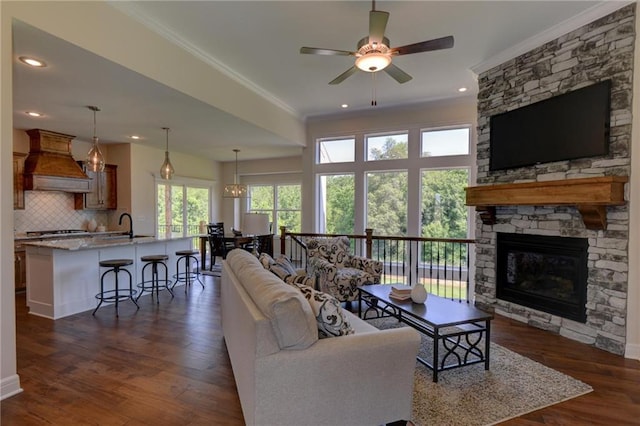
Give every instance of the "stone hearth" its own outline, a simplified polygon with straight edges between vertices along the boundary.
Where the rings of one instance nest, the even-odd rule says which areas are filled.
[[[632,3],[607,16],[582,27],[479,75],[477,166],[477,186],[551,181],[609,176],[630,176],[631,109],[636,7]],[[629,207],[625,204],[605,207],[606,229],[587,229],[577,207],[552,205],[522,205],[496,206],[494,223],[483,223],[478,214],[476,218],[476,262],[475,289],[476,303],[504,315],[617,354],[624,354],[627,322]],[[489,171],[490,116],[579,88],[606,79],[612,79],[609,155],[543,164],[509,170]],[[583,323],[496,298],[496,240],[498,232],[582,238],[588,240],[586,319]]]

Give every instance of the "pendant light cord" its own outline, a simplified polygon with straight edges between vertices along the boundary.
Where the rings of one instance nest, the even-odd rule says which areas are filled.
[[[97,137],[97,133],[96,128],[97,130],[96,119],[96,112],[101,110],[98,107],[94,106],[89,106],[86,108],[88,108],[93,111],[93,136],[94,144],[96,143]]]
[[[235,155],[235,169],[234,180],[234,184],[237,184],[238,168],[238,154],[239,150],[238,149],[234,149]]]
[[[372,78],[372,97],[371,106],[377,106],[376,91],[376,78],[377,72],[373,72],[372,74],[371,72]]]

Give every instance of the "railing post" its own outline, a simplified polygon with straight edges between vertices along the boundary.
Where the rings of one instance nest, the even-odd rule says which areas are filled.
[[[280,254],[286,254],[286,226],[280,226]]]
[[[371,259],[372,255],[372,239],[373,229],[369,228],[365,228],[366,238],[366,257]]]

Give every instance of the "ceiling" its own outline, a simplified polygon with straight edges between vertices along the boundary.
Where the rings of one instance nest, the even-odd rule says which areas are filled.
[[[452,49],[394,57],[392,62],[414,78],[401,85],[384,73],[377,73],[375,84],[377,107],[371,107],[373,83],[371,74],[359,71],[339,85],[329,86],[329,82],[353,65],[353,58],[344,56],[300,55],[299,48],[305,46],[354,51],[358,40],[367,35],[370,1],[141,1],[137,2],[111,2],[112,6],[157,32],[199,54],[201,58],[295,116],[302,122],[310,118],[398,106],[477,94],[476,72],[497,64],[598,17],[606,2],[580,1],[378,1],[375,8],[391,13],[385,34],[393,47],[451,35],[456,39]],[[14,68],[14,127],[19,129],[40,128],[76,135],[81,140],[90,140],[93,132],[93,116],[87,105],[98,105],[97,132],[101,141],[142,143],[164,149],[165,134],[160,127],[170,127],[170,149],[223,161],[233,160],[233,148],[241,149],[240,159],[279,157],[300,154],[302,141],[290,141],[101,57],[21,22],[14,22],[14,57],[30,53],[45,60],[49,66],[44,69],[32,69],[16,61]],[[34,119],[24,113],[34,110],[44,113],[44,118]],[[143,136],[139,142],[128,139],[134,134]],[[459,87],[467,87],[466,93],[458,92]],[[345,111],[340,104],[350,105]]]

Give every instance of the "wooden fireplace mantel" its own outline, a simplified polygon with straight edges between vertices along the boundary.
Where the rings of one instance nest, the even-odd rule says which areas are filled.
[[[551,205],[569,205],[576,206],[580,213],[587,229],[600,230],[606,229],[606,206],[624,205],[624,184],[629,181],[627,176],[608,176],[601,177],[535,182],[490,185],[465,188],[466,194],[466,205],[475,206],[484,224],[495,224],[495,206],[534,205],[540,206]]]

